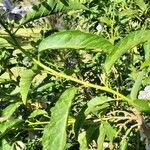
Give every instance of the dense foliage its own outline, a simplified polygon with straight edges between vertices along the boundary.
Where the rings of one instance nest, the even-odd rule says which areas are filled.
[[[150,12],[150,0],[72,0],[18,1],[2,0],[0,4],[0,107],[0,149],[5,150],[62,150],[66,149],[73,150],[101,150],[105,149],[116,150],[125,150],[129,149],[136,150],[150,150],[150,118],[149,120],[150,109],[150,20],[149,16]]]

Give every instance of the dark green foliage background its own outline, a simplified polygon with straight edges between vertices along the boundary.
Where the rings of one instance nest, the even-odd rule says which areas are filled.
[[[145,135],[148,138],[144,138],[139,134],[144,124],[149,123],[149,115],[150,111],[149,100],[138,100],[139,91],[150,84],[149,72],[150,60],[150,5],[149,1],[139,0],[57,0],[52,0],[42,1],[39,0],[27,14],[20,21],[6,19],[4,14],[0,14],[0,116],[0,149],[5,150],[9,149],[42,150],[65,150],[63,149],[77,150],[96,149],[101,150],[105,149],[122,150],[130,149],[137,150],[144,150],[147,143],[150,142],[148,126]],[[29,1],[11,1],[23,7],[34,3]]]

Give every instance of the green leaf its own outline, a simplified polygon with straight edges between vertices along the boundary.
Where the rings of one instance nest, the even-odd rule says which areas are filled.
[[[19,119],[14,119],[12,120],[8,120],[4,122],[0,123],[0,138],[3,136],[10,130],[15,126],[21,123],[23,120]]]
[[[58,101],[56,103],[55,107],[51,109],[51,120],[49,124],[45,127],[43,137],[42,136],[43,148],[45,150],[64,150],[66,143],[66,129],[68,116],[70,107],[71,107],[72,99],[74,98],[76,91],[77,93],[77,88],[73,87],[68,89],[60,96],[60,97]]]
[[[98,96],[100,97],[96,97],[91,100],[87,103],[87,109],[85,110],[85,114],[86,116],[96,108],[97,106],[102,105],[105,103],[112,101],[113,101],[113,99],[109,97],[105,96]]]
[[[111,101],[113,101],[113,99],[105,96],[98,96],[100,97],[96,97],[90,100],[87,104],[83,106],[81,110],[78,114],[76,118],[75,124],[74,126],[74,130],[76,138],[78,137],[78,135],[79,131],[83,124],[88,114],[92,112],[96,109],[97,110],[102,110],[110,106],[107,103]]]
[[[116,130],[106,121],[104,122],[103,122],[106,132],[106,134],[110,142],[112,142],[115,136],[116,132]]]
[[[0,48],[8,46],[10,46],[9,42],[5,39],[4,38],[0,38]]]
[[[138,73],[137,79],[136,79],[131,91],[130,95],[131,99],[136,99],[137,97],[137,95],[140,89],[142,83],[143,77],[144,79],[145,72],[143,69],[142,71]]]
[[[99,128],[99,136],[97,140],[98,148],[98,150],[103,150],[104,148],[103,147],[106,134],[105,126],[104,125],[102,121],[101,124]]]
[[[145,4],[144,0],[135,0],[135,2],[143,12],[144,11],[147,9],[147,5]]]
[[[150,61],[150,40],[148,40],[148,41],[144,43],[144,47],[145,57],[145,61]]]
[[[22,98],[23,103],[26,105],[27,101],[27,98],[31,83],[33,79],[36,74],[32,69],[28,69],[30,70],[26,70],[22,71],[21,76],[20,74],[21,77],[19,85],[20,85],[20,91]]]
[[[80,150],[87,150],[88,149],[87,144],[86,135],[86,131],[82,132],[81,132],[78,137],[78,141],[80,145]]]
[[[15,111],[22,103],[23,102],[16,102],[18,103],[11,104],[4,109],[2,113],[2,116],[0,118],[0,122],[4,121],[10,118],[11,116]]]
[[[78,135],[79,131],[83,124],[86,118],[86,117],[85,113],[84,113],[87,107],[87,105],[84,105],[78,114],[75,121],[74,127],[75,137],[78,138]]]
[[[41,92],[47,89],[49,89],[53,87],[54,83],[47,83],[37,88],[37,92]]]
[[[109,72],[110,71],[113,64],[125,53],[129,50],[136,46],[149,40],[150,38],[150,30],[141,30],[139,31],[131,32],[129,35],[124,38],[119,42],[115,45],[111,53],[108,55],[104,64],[104,70],[105,68],[106,72]]]
[[[38,110],[34,110],[30,115],[29,118],[33,118],[39,115],[48,115],[48,114],[45,110],[37,109]]]
[[[101,36],[96,35],[89,33],[87,33],[79,31],[63,31],[49,36],[42,41],[39,46],[39,50],[40,52],[44,50],[51,49],[61,49],[65,48],[80,49],[87,49],[102,50],[106,52],[110,53],[113,47],[111,43],[108,40]]]
[[[145,68],[146,67],[150,66],[150,60],[146,60],[148,61],[144,61],[144,64],[143,62],[140,68],[141,69]]]
[[[139,99],[135,100],[134,99],[133,104],[140,112],[144,112],[149,114],[150,112],[150,104],[148,100],[137,100]]]
[[[12,148],[4,138],[0,143],[0,150],[11,150]]]
[[[53,14],[64,11],[65,12],[70,11],[68,10],[73,10],[88,9],[78,1],[70,0],[68,0],[68,5],[64,5],[64,3],[63,3],[59,0],[46,0],[48,1],[44,1],[37,5],[33,6],[31,10],[21,19],[20,24],[22,25],[27,23],[31,21],[34,21],[35,19],[39,19],[39,18],[47,16]]]
[[[125,138],[120,146],[120,150],[127,150],[128,144],[128,139]]]

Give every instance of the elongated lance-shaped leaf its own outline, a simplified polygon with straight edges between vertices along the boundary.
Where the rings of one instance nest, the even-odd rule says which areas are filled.
[[[32,7],[32,9],[21,19],[20,24],[22,25],[27,23],[31,21],[35,21],[33,20],[38,19],[42,17],[43,17],[56,13],[64,11],[64,12],[70,10],[87,9],[84,5],[81,4],[81,2],[74,0],[70,0],[66,1],[69,3],[62,3],[62,1],[60,0],[50,0],[46,1],[43,1],[43,2]]]
[[[99,50],[103,50],[105,52],[110,53],[113,47],[113,46],[108,40],[101,36],[96,35],[89,33],[87,33],[79,31],[63,31],[49,36],[42,41],[39,46],[39,51],[41,51],[49,49],[61,49],[65,48],[80,49],[88,49]]]
[[[4,109],[2,113],[2,116],[0,118],[0,122],[4,121],[10,118],[11,116],[15,111],[22,103],[23,102],[19,102],[11,104]]]
[[[85,132],[80,133],[78,137],[78,141],[80,145],[80,150],[87,150],[88,149],[87,144],[86,136],[86,132],[84,131]]]
[[[145,70],[142,70],[142,71],[138,73],[137,79],[136,79],[131,91],[130,96],[131,99],[137,99],[137,95],[140,89],[142,82],[143,79],[145,74]]]
[[[19,82],[20,86],[20,91],[23,103],[26,104],[27,102],[27,98],[31,83],[33,79],[36,74],[32,69],[28,69],[30,70],[24,70],[21,74],[20,84]]]
[[[148,40],[148,41],[144,43],[144,47],[145,57],[145,61],[150,61],[150,40]]]
[[[68,89],[60,96],[60,97],[58,101],[56,103],[55,107],[51,109],[51,120],[49,124],[45,127],[43,137],[42,136],[43,148],[45,150],[64,150],[66,143],[66,129],[68,116],[70,107],[71,107],[72,99],[74,98],[76,91],[77,93],[77,88],[73,87]]]
[[[103,150],[104,148],[103,147],[106,134],[106,130],[102,121],[101,124],[99,128],[99,136],[97,140],[98,150]]]
[[[104,64],[104,69],[105,67],[106,72],[109,72],[113,64],[125,53],[129,50],[136,46],[149,40],[150,38],[150,30],[139,30],[141,31],[136,31],[131,33],[120,41],[118,44],[116,44],[111,53],[108,55]]]
[[[0,123],[0,138],[4,136],[7,132],[11,130],[12,128],[13,127],[19,124],[24,120],[20,119],[14,119],[12,120],[8,120],[4,122]]]

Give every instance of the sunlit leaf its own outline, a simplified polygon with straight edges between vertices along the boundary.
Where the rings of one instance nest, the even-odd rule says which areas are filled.
[[[144,112],[149,114],[150,112],[150,104],[148,100],[147,101],[145,100],[135,100],[134,99],[133,104],[139,111]]]
[[[38,110],[34,110],[30,115],[29,118],[33,118],[39,115],[48,115],[48,114],[45,110],[37,109]]]
[[[110,53],[113,47],[111,43],[108,40],[101,36],[96,35],[89,33],[87,33],[79,31],[63,31],[49,36],[42,41],[39,46],[39,51],[41,51],[49,49],[61,49],[65,48],[80,49],[88,49],[99,50],[103,50],[105,52]]]
[[[101,124],[99,128],[99,135],[97,141],[98,146],[98,150],[103,150],[104,148],[103,147],[106,134],[106,130],[102,121]]]
[[[55,107],[51,109],[51,119],[49,124],[45,127],[43,137],[42,136],[43,148],[45,150],[64,150],[64,148],[66,144],[66,129],[68,116],[70,107],[71,107],[72,99],[74,98],[76,91],[77,93],[77,88],[73,87],[68,89],[67,89],[60,97],[58,101],[56,103]]]
[[[120,146],[120,150],[127,150],[128,144],[128,139],[125,138],[122,142],[122,144]]]
[[[68,3],[64,5],[64,3],[63,3],[59,0],[47,0],[49,1],[44,1],[37,5],[33,6],[31,10],[24,16],[20,22],[21,22],[21,25],[25,24],[31,21],[34,21],[35,19],[39,19],[39,18],[47,16],[53,14],[60,12],[65,12],[69,10],[88,9],[78,1],[70,0],[68,0]]]
[[[131,99],[136,99],[137,97],[137,95],[140,89],[142,82],[143,79],[145,74],[145,73],[144,69],[143,71],[139,72],[136,80],[135,81],[135,82],[131,90],[131,91],[130,95]]]
[[[12,150],[12,148],[5,139],[3,139],[0,144],[0,150]]]
[[[150,40],[148,40],[148,41],[144,43],[144,47],[145,57],[145,61],[150,61]]]
[[[104,67],[107,73],[108,72],[110,71],[113,64],[125,53],[129,50],[136,46],[149,40],[150,38],[150,30],[139,30],[141,31],[136,31],[129,33],[129,35],[124,38],[117,43],[110,54],[108,55],[104,64]]]
[[[5,39],[4,38],[0,38],[0,48],[8,46],[10,46],[9,42]]]
[[[112,101],[113,101],[113,99],[109,97],[103,96],[99,96],[98,98],[98,96],[90,100],[87,104],[87,109],[85,110],[85,114],[86,116],[96,108],[97,106],[102,105],[105,103]]]
[[[81,132],[78,137],[78,141],[80,145],[80,150],[87,150],[88,149],[87,144],[86,136],[86,132],[84,131],[85,132]]]
[[[148,8],[147,7],[148,3],[147,6],[144,1],[145,0],[135,0],[135,2],[143,12],[144,11]]]

